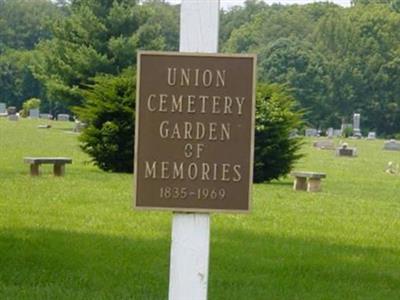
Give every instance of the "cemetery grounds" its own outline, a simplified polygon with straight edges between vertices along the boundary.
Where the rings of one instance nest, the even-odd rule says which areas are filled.
[[[72,122],[50,122],[52,129],[38,129],[41,120],[23,120],[12,122],[0,117],[0,299],[167,299],[171,224],[171,213],[141,212],[132,210],[132,175],[103,172],[90,164],[89,159],[78,147],[77,134],[71,132]],[[251,214],[214,214],[212,218],[209,299],[400,299],[400,175],[391,175],[384,172],[387,162],[400,163],[400,152],[383,151],[383,140],[346,140],[350,145],[358,148],[358,158],[335,157],[334,151],[320,150],[312,147],[313,138],[307,138],[303,150],[306,155],[296,166],[296,170],[326,172],[327,178],[322,180],[322,193],[293,192],[291,177],[268,184],[255,184]],[[23,163],[23,156],[67,156],[73,159],[73,165],[66,165],[66,177],[54,178],[50,165],[43,165],[41,177],[33,178],[28,175],[28,165]]]

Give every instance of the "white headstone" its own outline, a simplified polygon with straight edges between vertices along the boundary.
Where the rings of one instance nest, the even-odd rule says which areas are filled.
[[[39,115],[40,113],[38,108],[34,108],[36,109],[30,109],[29,112],[29,116],[31,119],[35,119],[39,118]]]
[[[376,133],[374,132],[369,132],[367,138],[368,140],[372,140],[376,139]]]
[[[58,114],[57,116],[57,120],[60,121],[69,121],[70,117],[70,115],[68,114]]]

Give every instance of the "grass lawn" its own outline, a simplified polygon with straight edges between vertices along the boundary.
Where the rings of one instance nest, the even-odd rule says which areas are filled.
[[[44,121],[23,120],[14,123],[0,117],[0,299],[167,299],[171,217],[171,213],[132,211],[132,175],[104,173],[88,163],[89,158],[79,150],[76,134],[70,132],[73,123],[53,122],[51,129],[36,129]],[[322,193],[293,192],[291,178],[269,184],[254,185],[253,211],[250,215],[217,214],[212,217],[209,299],[400,299],[400,176],[389,175],[384,172],[388,160],[400,163],[400,152],[382,151],[383,141],[348,141],[351,146],[357,146],[359,154],[358,158],[337,158],[332,151],[314,149],[310,138],[304,147],[305,156],[295,169],[326,172],[328,177],[322,182]],[[68,156],[73,158],[73,164],[66,167],[66,177],[54,179],[50,166],[42,166],[43,175],[33,179],[28,174],[28,166],[23,163],[23,156]]]

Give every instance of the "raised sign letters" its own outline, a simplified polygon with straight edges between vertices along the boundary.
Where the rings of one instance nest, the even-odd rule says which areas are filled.
[[[252,170],[253,166],[255,59],[254,55],[227,55],[150,52],[139,52],[138,57],[138,72],[136,118],[135,179],[135,207],[143,209],[164,209],[182,211],[248,211],[251,194]]]

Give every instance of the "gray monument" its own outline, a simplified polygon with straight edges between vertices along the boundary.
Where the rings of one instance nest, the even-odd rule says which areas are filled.
[[[388,141],[385,141],[384,146],[384,148],[382,149],[387,150],[396,151],[400,151],[400,142],[397,141],[393,139],[392,139]]]
[[[68,114],[58,114],[57,116],[57,120],[60,121],[69,121],[70,117],[70,115]]]
[[[17,111],[16,107],[12,106],[11,106],[7,108],[8,115],[14,115],[18,112]]]
[[[360,138],[362,135],[361,136],[360,123],[360,114],[358,113],[354,113],[353,118],[353,136],[356,137]]]
[[[39,117],[39,115],[40,113],[38,108],[34,108],[36,109],[30,109],[29,112],[29,117],[32,119],[38,119]]]

